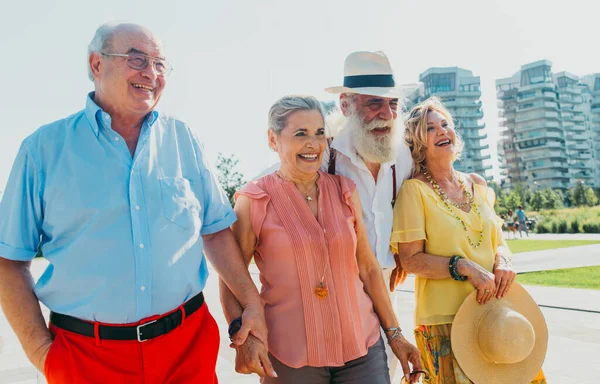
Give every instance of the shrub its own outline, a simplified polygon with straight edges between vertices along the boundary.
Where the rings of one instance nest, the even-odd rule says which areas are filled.
[[[551,233],[551,229],[552,229],[548,222],[540,222],[542,223],[537,223],[535,227],[535,232],[538,233],[542,234],[545,233]]]
[[[582,227],[584,233],[600,233],[600,223],[596,222],[585,222]]]
[[[579,233],[581,232],[579,220],[576,218],[571,221],[569,232],[572,233]]]
[[[558,233],[564,234],[562,233],[567,233],[568,229],[568,225],[566,220],[563,219],[559,221],[558,226]]]

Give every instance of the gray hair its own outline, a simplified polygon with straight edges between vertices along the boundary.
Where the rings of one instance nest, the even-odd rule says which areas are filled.
[[[325,122],[325,115],[321,104],[315,97],[298,95],[289,95],[281,98],[274,103],[270,109],[268,122],[270,130],[277,134],[280,134],[287,124],[289,116],[296,111],[318,111]]]
[[[111,42],[111,39],[115,29],[118,25],[118,23],[111,22],[100,25],[97,29],[92,40],[88,46],[88,50],[87,54],[88,60],[91,53],[100,53],[108,48]],[[88,61],[88,76],[91,81],[95,81]]]

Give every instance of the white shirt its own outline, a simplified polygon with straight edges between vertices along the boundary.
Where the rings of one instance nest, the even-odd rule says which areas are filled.
[[[382,268],[395,268],[395,262],[390,247],[390,243],[393,221],[392,197],[396,195],[404,180],[410,178],[413,167],[413,162],[410,150],[403,139],[398,144],[396,160],[381,164],[376,182],[362,159],[356,151],[347,130],[343,130],[334,139],[331,146],[337,151],[335,162],[335,173],[349,178],[355,182],[363,211],[363,218],[371,248],[374,252]],[[327,172],[329,163],[329,148],[327,148],[323,156],[322,171]],[[396,191],[393,191],[393,179],[391,166],[395,163],[396,175]]]

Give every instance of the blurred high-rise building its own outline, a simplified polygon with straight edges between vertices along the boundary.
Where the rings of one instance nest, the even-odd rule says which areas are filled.
[[[456,67],[431,68],[420,74],[419,79],[421,84],[419,89],[406,97],[410,100],[407,108],[432,96],[438,96],[452,114],[457,132],[462,138],[465,144],[461,159],[455,163],[455,168],[460,171],[470,173],[477,173],[487,178],[491,177],[491,169],[490,156],[488,152],[489,146],[486,142],[485,125],[482,120],[483,116],[480,85],[480,78],[470,71]]]
[[[520,70],[511,77],[497,80],[496,85],[501,130],[501,138],[498,143],[498,151],[503,185],[508,186],[518,183],[525,183],[535,189],[542,188],[567,189],[579,181],[589,185],[599,185],[596,170],[592,129],[590,122],[592,93],[587,85],[581,82],[579,77],[567,72],[552,73],[552,63],[546,59],[532,63],[523,65]]]
[[[590,128],[592,136],[592,144],[594,148],[594,153],[595,184],[596,186],[600,186],[600,73],[594,73],[596,74],[587,75],[583,77],[582,81],[586,88],[585,94],[588,94],[590,98],[588,115]]]

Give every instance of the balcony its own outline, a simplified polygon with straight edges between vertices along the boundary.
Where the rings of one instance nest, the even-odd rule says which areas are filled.
[[[584,132],[586,131],[586,127],[583,125],[565,125],[564,127],[566,132]]]
[[[565,189],[569,187],[568,182],[562,181],[553,181],[548,184],[549,189],[550,188],[555,189]]]
[[[551,163],[546,163],[541,165],[535,166],[526,166],[526,170],[530,171],[544,169],[559,169],[563,171],[568,171],[568,166],[566,163],[560,162],[549,162]]]
[[[467,149],[470,150],[477,150],[482,151],[480,150],[485,150],[489,149],[489,144],[486,144],[477,143],[473,144],[470,144],[466,145]]]
[[[586,135],[580,134],[570,134],[572,135],[567,135],[567,140],[572,141],[586,141],[589,139]]]
[[[476,101],[470,100],[457,99],[450,101],[444,101],[444,104],[449,108],[461,107],[472,108],[470,107],[477,108],[481,108],[482,104],[481,100]],[[460,97],[463,94],[459,94]]]
[[[507,100],[512,98],[516,98],[517,93],[517,89],[515,88],[513,88],[508,90],[502,91],[498,91],[497,94],[497,98],[501,100]]]
[[[471,118],[482,119],[483,117],[483,111],[479,110],[475,110],[477,111],[452,111],[452,114],[458,119],[466,117]]]
[[[459,128],[470,129],[475,129],[480,130],[486,127],[484,125],[479,123],[479,122],[466,121],[462,120],[459,119],[458,121],[460,126],[459,127]]]
[[[478,153],[480,154],[475,154],[474,156],[469,159],[472,159],[474,161],[483,161],[491,159],[491,155],[487,154]]]
[[[550,112],[530,112],[526,114],[516,116],[515,122],[521,122],[534,120],[541,119],[552,119],[559,120],[559,116],[558,112],[554,112],[548,111]]]
[[[558,111],[558,105],[556,102],[546,101],[544,102],[537,102],[530,106],[524,107],[526,106],[521,106],[517,107],[517,112],[530,111],[530,110],[541,109],[546,109]]]
[[[588,142],[584,143],[586,144],[580,143],[573,145],[568,145],[568,149],[571,150],[576,150],[587,151],[591,150],[591,143],[586,143]]]

